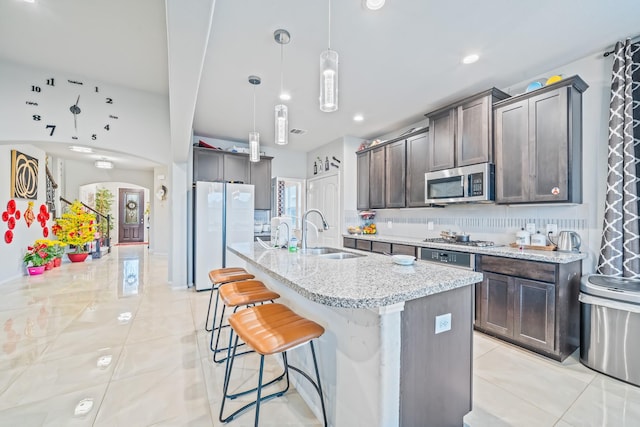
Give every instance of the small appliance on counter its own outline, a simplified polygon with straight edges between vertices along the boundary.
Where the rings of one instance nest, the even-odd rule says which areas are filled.
[[[288,239],[294,236],[293,223],[292,218],[288,216],[276,216],[271,219],[270,229],[271,241],[272,246],[283,247],[288,247]]]
[[[557,251],[562,252],[580,252],[581,241],[580,237],[577,232],[569,231],[560,231],[558,235],[557,241],[553,241],[550,233],[549,238],[552,243],[557,246]]]

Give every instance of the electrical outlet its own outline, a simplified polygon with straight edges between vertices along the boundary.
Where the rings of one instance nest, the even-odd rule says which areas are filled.
[[[391,229],[393,225],[392,221],[387,221],[387,226],[390,230]]]
[[[535,223],[526,223],[526,225],[525,230],[531,234],[537,233],[536,232],[536,227]]]
[[[547,235],[550,233],[555,236],[558,232],[557,224],[547,224],[546,227],[546,233]]]
[[[429,221],[428,223],[427,221],[427,229],[430,231],[434,230],[434,223],[433,221]]]
[[[451,313],[447,313],[447,314],[436,316],[435,321],[435,334],[437,334],[451,330],[451,317],[452,319]]]

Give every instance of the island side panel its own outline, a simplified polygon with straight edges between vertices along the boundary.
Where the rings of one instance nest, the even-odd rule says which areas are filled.
[[[297,313],[318,323],[325,328],[325,333],[317,340],[316,348],[329,425],[333,427],[348,426],[398,427],[399,387],[393,386],[392,375],[399,375],[400,365],[400,310],[380,315],[377,310],[330,307],[310,301],[274,278],[258,270],[252,269],[253,275],[282,296],[277,302],[287,305]],[[309,383],[293,373],[290,378],[300,395],[317,417],[321,420],[321,412],[317,395]],[[314,373],[308,345],[288,352],[291,365],[303,368],[306,372]]]
[[[402,318],[400,397],[400,425],[405,426],[463,426],[463,416],[472,410],[472,336],[473,286],[464,287],[406,302]],[[435,317],[451,312],[451,330],[435,334]]]

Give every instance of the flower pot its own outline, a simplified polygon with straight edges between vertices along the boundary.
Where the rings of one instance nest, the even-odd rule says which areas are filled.
[[[48,270],[49,270],[53,269],[54,265],[54,264],[53,260],[48,262],[43,266],[45,267],[45,271]]]
[[[39,275],[43,274],[44,270],[45,270],[45,266],[29,266],[31,267],[27,267],[27,268],[29,275],[33,276],[34,275]]]
[[[70,261],[73,262],[84,262],[88,255],[88,253],[67,253],[67,255]]]
[[[62,258],[60,257],[58,257],[53,260],[54,265],[53,263],[54,268],[55,267],[60,267],[62,263]]]

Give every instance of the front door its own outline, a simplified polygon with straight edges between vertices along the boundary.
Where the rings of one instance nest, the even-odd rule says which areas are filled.
[[[144,242],[144,191],[139,189],[129,189],[121,188],[119,191],[119,243]]]

